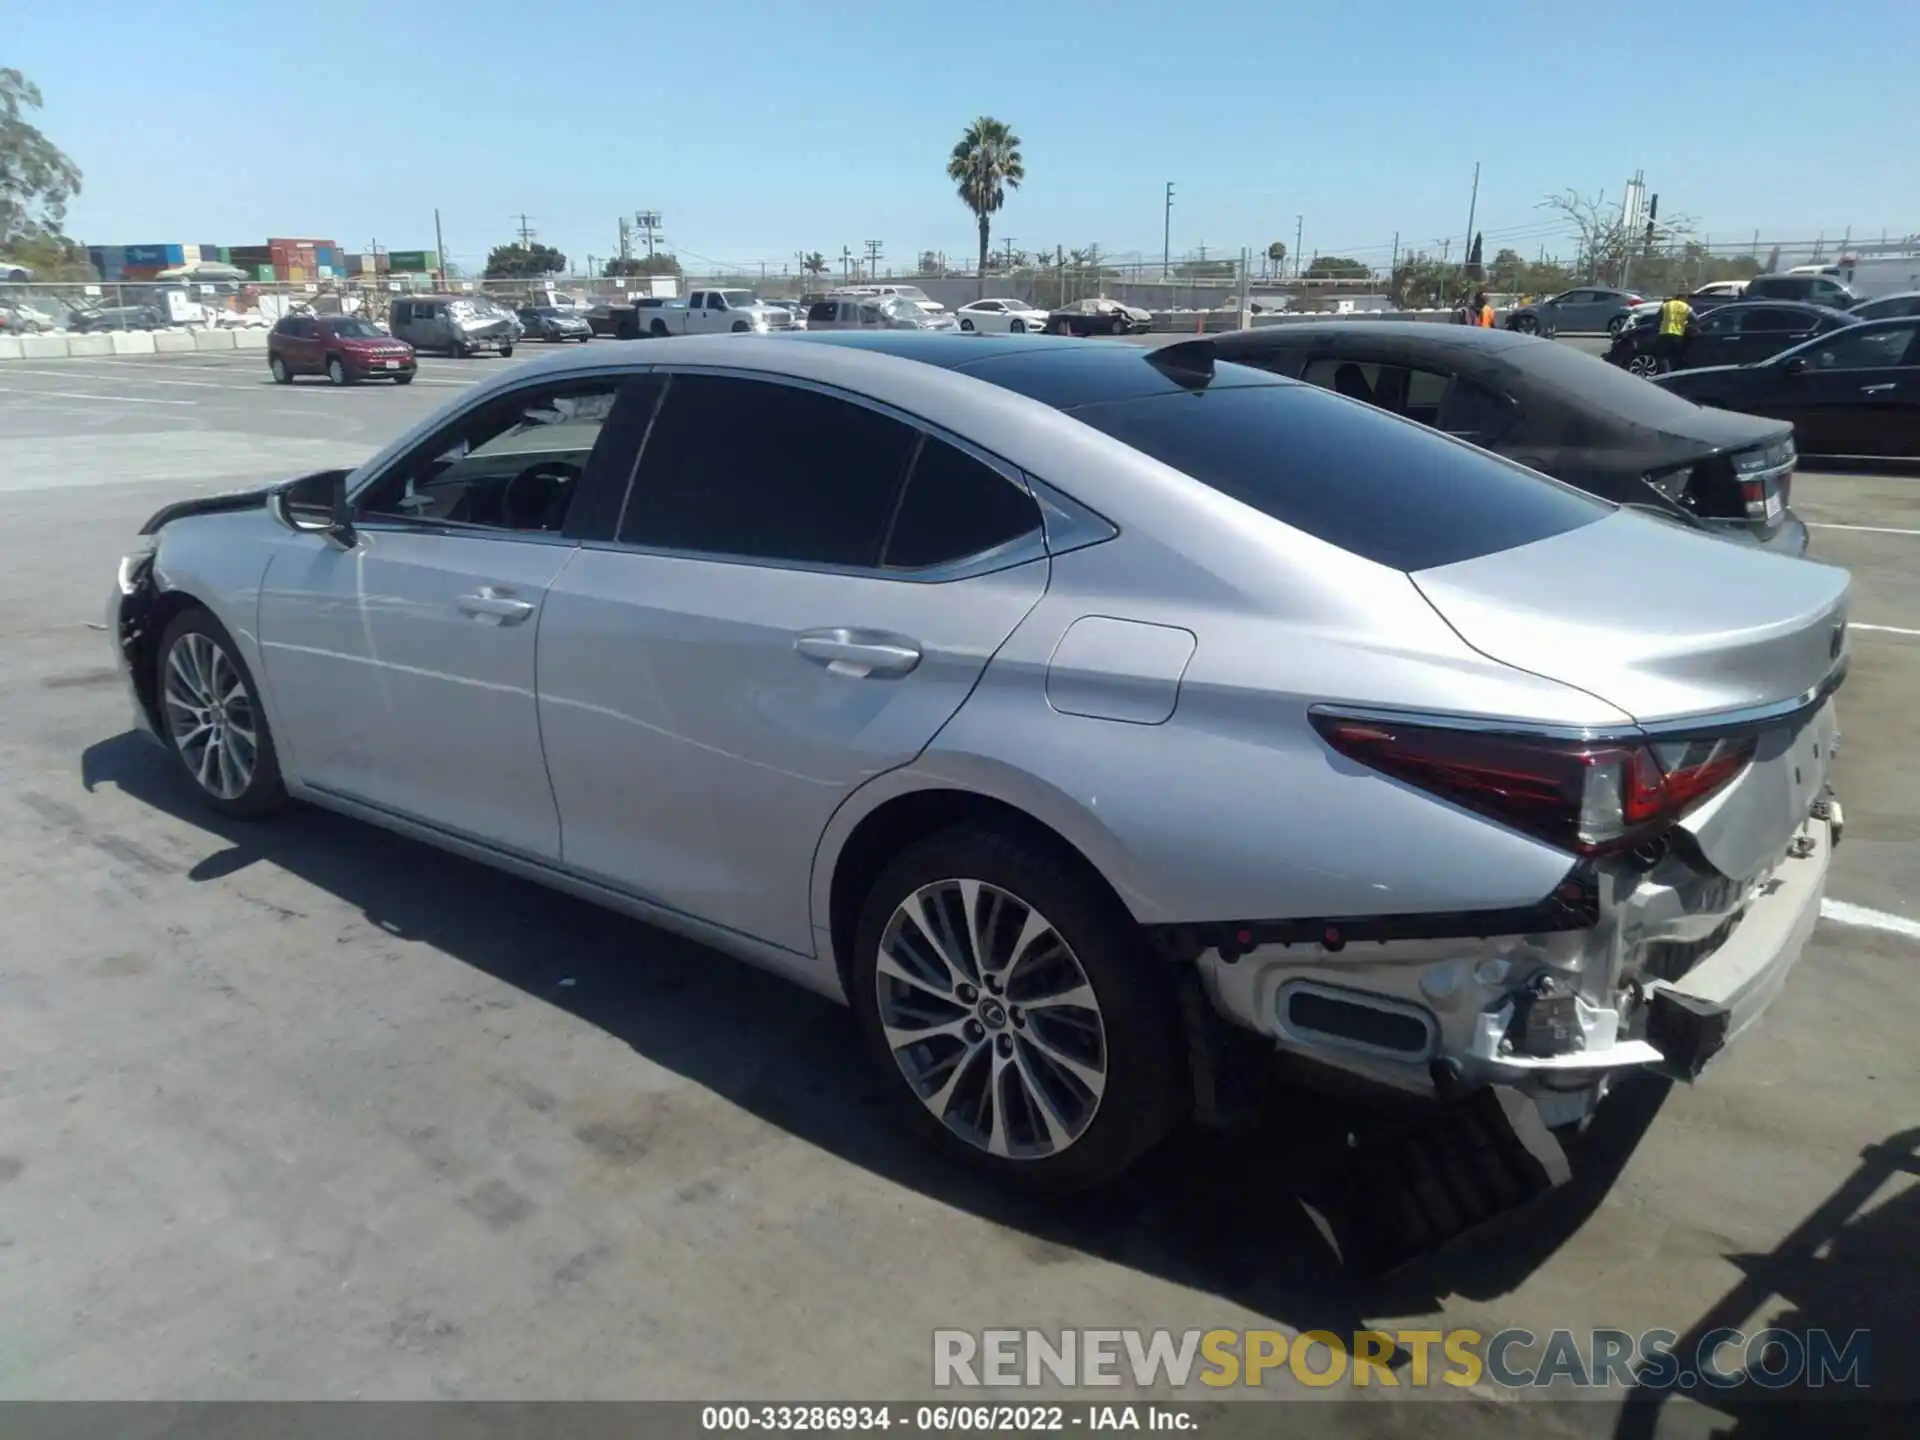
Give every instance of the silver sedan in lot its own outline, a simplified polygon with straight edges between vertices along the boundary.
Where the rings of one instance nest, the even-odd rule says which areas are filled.
[[[1206,340],[1150,351],[1061,340],[892,333],[759,341],[718,335],[569,353],[502,372],[358,467],[162,509],[122,564],[109,615],[135,714],[215,810],[251,819],[298,797],[632,912],[847,1001],[906,1112],[954,1154],[1009,1177],[1066,1189],[1112,1177],[1205,1102],[1219,1055],[1252,1045],[1438,1108],[1494,1090],[1555,1126],[1584,1118],[1620,1073],[1653,1066],[1690,1077],[1778,992],[1816,919],[1840,815],[1827,791],[1850,579],[1838,568],[1754,553],[1632,514],[1447,436],[1321,389],[1218,361]]]

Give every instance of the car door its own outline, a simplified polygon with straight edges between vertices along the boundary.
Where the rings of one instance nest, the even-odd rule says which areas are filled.
[[[623,393],[618,377],[534,382],[472,404],[355,490],[350,545],[309,533],[290,536],[271,557],[262,585],[257,623],[277,734],[303,783],[516,854],[551,862],[560,858],[559,825],[543,757],[535,695],[535,658],[547,589],[569,563],[604,491],[624,488],[640,432],[617,415]]]
[[[1895,323],[1847,328],[1824,341],[1796,349],[1778,368],[1779,376],[1759,411],[1794,422],[1798,447],[1802,453],[1871,456],[1920,456],[1920,319]]]
[[[539,656],[540,713],[569,868],[652,901],[805,955],[815,950],[808,890],[815,847],[836,807],[868,779],[913,760],[966,699],[991,657],[1044,592],[1048,571],[1039,510],[1017,473],[888,411],[819,387],[720,372],[680,371],[671,376],[648,435],[614,545],[587,546],[551,589]]]
[[[1744,312],[1732,359],[1724,363],[1757,363],[1814,336],[1816,323],[1813,312],[1785,306],[1761,306]]]

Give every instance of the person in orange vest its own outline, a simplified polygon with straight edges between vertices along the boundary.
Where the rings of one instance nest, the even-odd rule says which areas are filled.
[[[1483,290],[1476,292],[1470,306],[1470,323],[1482,328],[1493,328],[1495,324],[1494,310]]]

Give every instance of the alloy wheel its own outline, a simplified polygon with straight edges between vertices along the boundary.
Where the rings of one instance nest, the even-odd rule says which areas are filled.
[[[1044,915],[1015,895],[979,880],[948,879],[922,886],[897,905],[882,934],[876,972],[878,1012],[887,1047],[914,1094],[949,1131],[990,1156],[1039,1161],[1073,1145],[1092,1122],[1109,1081],[1106,1032],[1099,1003],[1080,960]]]
[[[234,800],[246,792],[253,779],[258,758],[258,730],[252,702],[236,665],[217,642],[205,634],[190,631],[181,636],[167,657],[164,694],[168,730],[175,746],[198,783],[217,799]]]
[[[1644,377],[1650,377],[1658,373],[1660,368],[1658,362],[1654,357],[1646,355],[1635,355],[1629,361],[1627,367],[1630,373]]]

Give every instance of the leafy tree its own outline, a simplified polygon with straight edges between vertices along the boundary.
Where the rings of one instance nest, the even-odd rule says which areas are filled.
[[[82,175],[75,163],[26,118],[28,112],[43,108],[42,92],[17,69],[0,68],[0,250],[16,250],[24,244],[45,240],[62,241],[66,204],[81,191]]]
[[[1312,279],[1368,279],[1371,275],[1371,268],[1362,262],[1348,257],[1315,255],[1308,263],[1303,278]]]
[[[1651,249],[1646,232],[1630,236],[1619,206],[1608,203],[1603,194],[1589,199],[1571,188],[1561,194],[1544,197],[1539,207],[1556,213],[1570,223],[1579,236],[1580,247],[1575,267],[1586,281],[1617,282],[1630,263],[1637,268],[1641,249]],[[1672,244],[1686,239],[1694,229],[1691,217],[1670,214],[1653,228],[1653,240]]]
[[[516,242],[495,247],[489,253],[483,274],[485,278],[535,278],[562,272],[566,269],[566,257],[554,248],[538,242],[529,245]]]
[[[655,275],[681,275],[681,267],[676,256],[663,252],[657,252],[653,255],[623,258],[616,257],[607,261],[602,272],[605,278],[640,277]]]
[[[983,115],[969,125],[948,156],[947,177],[956,184],[959,197],[974,215],[978,229],[979,257],[977,272],[983,296],[989,263],[992,216],[1003,208],[1007,189],[1017,189],[1026,177],[1020,139],[1006,123]]]

